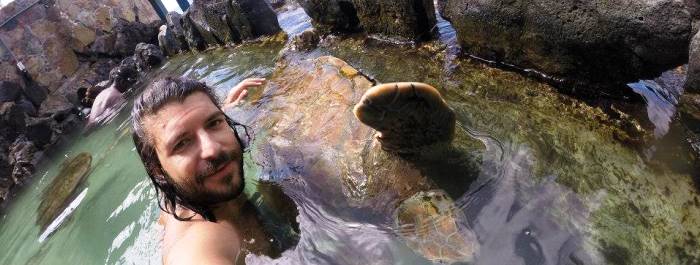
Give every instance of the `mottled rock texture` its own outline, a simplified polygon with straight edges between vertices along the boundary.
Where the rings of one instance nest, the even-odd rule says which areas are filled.
[[[265,0],[272,8],[277,9],[283,7],[286,3],[286,1],[284,0]]]
[[[9,21],[7,25],[0,30],[0,38],[5,42],[16,58],[25,65],[30,76],[41,86],[51,89],[59,87],[62,81],[76,72],[79,66],[81,56],[91,54],[91,46],[103,35],[101,43],[106,45],[106,49],[115,50],[120,50],[122,46],[118,43],[113,47],[111,40],[118,40],[120,34],[113,35],[115,27],[119,30],[119,21],[151,23],[158,20],[157,15],[147,0],[122,1],[102,0],[57,0],[53,1],[43,1],[39,4],[32,6],[20,15]],[[0,21],[5,21],[26,7],[35,2],[30,0],[15,0],[0,9]],[[133,52],[136,42],[130,48],[129,53]],[[130,45],[125,45],[124,50],[128,50]]]
[[[368,33],[406,40],[416,40],[427,39],[431,37],[436,24],[435,8],[432,0],[412,0],[390,1],[368,0],[300,0],[299,2],[313,21],[314,26],[322,33],[344,32],[348,33],[357,32],[363,30]]]
[[[206,1],[198,0],[193,2],[192,6],[189,9],[190,18],[194,24],[196,28],[200,33],[205,41],[210,45],[216,45],[230,43],[234,42],[234,36],[226,20],[227,12],[230,7],[228,0],[210,0]]]
[[[266,35],[273,35],[281,31],[276,13],[275,13],[267,2],[258,0],[232,0],[231,3],[234,9],[239,6],[242,14],[249,22],[251,26],[252,37],[255,38]]]
[[[179,53],[184,50],[183,44],[175,35],[173,30],[166,25],[162,25],[159,32],[158,37],[159,46],[163,51],[166,55],[171,56]]]
[[[12,188],[31,175],[43,149],[56,143],[59,135],[77,124],[76,107],[80,102],[76,91],[81,87],[91,87],[109,77],[109,71],[123,56],[131,56],[139,42],[157,44],[157,31],[160,21],[148,0],[117,1],[113,0],[48,0],[44,1],[24,0],[15,0],[0,8],[0,23],[5,23],[0,30],[0,38],[8,49],[0,48],[0,128],[0,203],[10,196]],[[25,71],[21,71],[17,62],[24,66]]]
[[[352,1],[350,0],[298,0],[298,3],[303,7],[305,11],[312,19],[312,23],[316,29],[320,31],[321,34],[336,33],[360,32],[361,28],[360,22],[357,16],[357,11]]]
[[[206,49],[207,43],[197,29],[191,18],[190,10],[184,13],[180,21],[182,26],[183,31],[183,35],[190,50],[195,51],[200,51]]]
[[[156,66],[160,65],[164,61],[164,57],[163,53],[159,47],[155,45],[151,44],[144,43],[140,43],[135,47],[134,57],[136,61],[138,69],[143,72],[151,69]]]
[[[159,40],[160,46],[170,55],[177,53],[179,40],[183,49],[186,47],[194,51],[200,51],[205,49],[209,46],[224,45],[232,44],[266,35],[273,35],[281,31],[277,17],[269,3],[257,0],[198,0],[181,16],[175,13],[168,13],[167,18],[167,29],[160,29]]]
[[[594,0],[588,1],[562,0],[438,0],[441,15],[452,22],[463,49],[468,53],[488,59],[507,62],[525,68],[532,68],[557,77],[602,84],[619,84],[657,76],[663,71],[682,64],[687,60],[688,45],[691,35],[691,14],[681,0]]]
[[[132,55],[137,44],[143,42],[153,44],[158,44],[157,38],[158,32],[161,22],[158,21],[146,24],[136,21],[132,22],[122,19],[118,19],[111,33],[100,36],[92,48],[94,52],[114,57],[123,57]]]
[[[435,8],[432,0],[408,0],[392,1],[370,0],[353,0],[360,23],[366,32],[372,34],[379,34],[391,37],[409,40],[415,40],[428,39],[432,37],[432,33],[435,28],[436,23]]]
[[[700,93],[700,34],[696,34],[692,39],[689,49],[688,64],[688,69],[687,78],[685,86],[687,92],[696,93]]]

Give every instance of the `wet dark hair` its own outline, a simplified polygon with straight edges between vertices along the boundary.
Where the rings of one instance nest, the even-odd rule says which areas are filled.
[[[77,94],[78,100],[81,106],[88,108],[89,108],[92,106],[91,102],[92,104],[91,100],[86,97],[87,95],[87,90],[89,90],[85,87],[80,87],[79,89],[78,87]]]
[[[172,77],[156,80],[135,99],[132,111],[132,137],[138,153],[143,163],[147,173],[155,188],[159,203],[159,207],[165,212],[173,215],[176,219],[181,221],[190,220],[193,216],[186,217],[178,216],[175,210],[177,206],[189,209],[202,216],[206,221],[217,222],[210,205],[202,205],[187,199],[171,178],[165,173],[157,156],[154,144],[146,132],[144,126],[144,120],[147,116],[155,114],[168,103],[175,102],[183,102],[189,96],[196,92],[204,92],[217,107],[221,109],[221,104],[211,89],[205,84],[191,79]],[[246,150],[246,143],[242,142],[235,127],[243,127],[246,137],[250,140],[247,126],[238,123],[226,116],[227,123],[234,131],[234,135],[244,151]]]
[[[112,69],[109,74],[109,78],[113,83],[115,87],[119,92],[124,93],[129,90],[131,86],[135,84],[138,78],[138,72],[135,60],[133,57],[128,57],[122,61],[119,66]]]

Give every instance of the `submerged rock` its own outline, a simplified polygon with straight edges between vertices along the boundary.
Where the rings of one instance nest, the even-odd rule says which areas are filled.
[[[436,28],[436,21],[435,10],[433,0],[414,0],[392,1],[352,0],[356,9],[358,18],[363,28],[367,33],[374,34],[379,34],[390,37],[399,38],[411,41],[431,38]]]
[[[65,161],[61,168],[59,173],[54,177],[52,181],[43,192],[41,203],[38,207],[37,224],[41,226],[43,230],[58,216],[74,194],[75,190],[83,180],[87,177],[91,167],[92,157],[89,153],[81,153],[69,160]]]
[[[477,1],[465,0],[438,0],[440,12],[454,27],[463,49],[468,53],[491,60],[501,61],[525,68],[535,69],[556,77],[609,85],[615,85],[657,76],[663,71],[684,63],[687,59],[688,41],[691,36],[691,16],[681,1],[666,0],[662,1],[623,0],[608,1],[538,0],[518,1],[496,0]]]

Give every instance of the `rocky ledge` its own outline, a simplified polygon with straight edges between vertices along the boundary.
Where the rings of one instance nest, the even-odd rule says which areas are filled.
[[[185,50],[200,51],[210,46],[214,46],[235,44],[247,40],[251,40],[262,36],[273,35],[282,32],[278,22],[276,14],[268,2],[256,0],[215,0],[211,1],[194,1],[191,7],[182,15],[171,11],[166,17],[167,25],[161,27],[158,36],[160,46],[169,57]]]

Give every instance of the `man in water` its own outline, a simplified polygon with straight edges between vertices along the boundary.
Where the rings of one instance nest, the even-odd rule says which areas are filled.
[[[264,253],[271,248],[256,218],[249,218],[253,214],[242,193],[244,188],[243,171],[243,146],[234,126],[238,125],[226,116],[211,88],[197,81],[180,78],[166,78],[155,82],[135,100],[132,113],[133,125],[133,140],[147,172],[159,195],[159,205],[162,210],[159,222],[164,225],[163,264],[235,264],[246,256],[240,253],[241,248]],[[245,97],[249,88],[262,85],[265,79],[246,79],[231,90],[223,103],[224,109],[233,106]],[[258,239],[258,243],[246,245],[250,240],[245,239]]]

